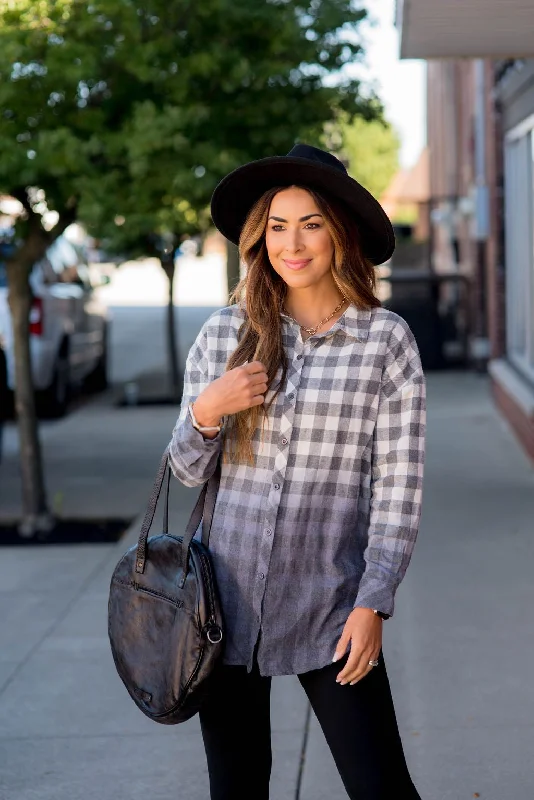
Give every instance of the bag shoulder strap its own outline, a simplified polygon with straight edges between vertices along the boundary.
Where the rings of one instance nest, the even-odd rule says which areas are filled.
[[[219,458],[214,472],[210,479],[204,484],[188,522],[182,543],[182,564],[187,564],[187,556],[190,544],[202,519],[202,544],[207,548],[209,544],[209,539],[217,495],[220,481],[221,465]],[[163,454],[153,486],[139,536],[136,557],[136,572],[140,573],[144,572],[145,564],[148,557],[147,546],[148,535],[152,524],[164,479],[167,471],[167,479],[163,520],[163,532],[168,533],[168,509],[171,474],[171,468],[169,464],[169,447],[167,447]]]

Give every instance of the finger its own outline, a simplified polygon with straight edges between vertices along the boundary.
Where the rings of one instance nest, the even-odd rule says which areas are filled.
[[[251,386],[252,394],[255,395],[260,394],[264,394],[268,391],[268,386],[266,382],[262,383],[255,384]]]
[[[351,636],[350,631],[347,627],[345,627],[340,638],[336,647],[335,653],[333,658],[333,662],[335,662],[342,658],[346,651],[350,641]]]
[[[348,682],[352,685],[356,683],[368,674],[372,669],[376,668],[369,663],[378,660],[379,656],[375,655],[365,656],[363,654],[353,674],[348,676]]]
[[[369,666],[361,672],[356,673],[354,676],[350,676],[349,681],[348,680],[349,685],[354,685],[361,681],[367,675],[372,671],[373,667]]]
[[[362,676],[370,667],[369,662],[372,657],[361,651],[357,652],[353,645],[351,655],[354,653],[354,657],[351,657],[340,674],[343,682],[347,683],[353,681],[357,678]]]
[[[266,369],[262,362],[258,361],[254,361],[248,363],[243,366],[243,368],[246,372],[250,374],[254,374],[260,372],[266,373]]]
[[[257,384],[250,385],[246,388],[248,392],[252,398],[261,395],[263,396],[267,390],[267,383],[259,383]]]
[[[263,372],[259,372],[252,375],[248,377],[248,380],[251,385],[255,386],[258,384],[268,383],[268,378],[267,373]]]
[[[372,657],[368,659],[368,661],[364,662],[362,668],[357,670],[355,675],[350,677],[349,684],[353,685],[361,680],[372,671],[375,667],[370,664],[369,661],[378,659],[378,655],[376,658]]]
[[[359,655],[356,653],[351,651],[345,665],[341,671],[336,678],[336,682],[342,685],[348,682],[350,676],[356,673],[359,660]]]

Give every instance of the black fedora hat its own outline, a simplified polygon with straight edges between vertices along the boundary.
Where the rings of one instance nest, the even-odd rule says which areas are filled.
[[[315,147],[297,143],[286,156],[274,156],[250,162],[236,169],[223,178],[214,190],[211,202],[211,212],[214,225],[231,241],[238,245],[240,233],[248,213],[254,204],[270,187],[298,185],[325,192],[343,202],[350,210],[359,224],[364,255],[377,265],[389,259],[395,249],[395,239],[391,222],[377,200],[359,183],[349,176],[342,162],[332,155]]]

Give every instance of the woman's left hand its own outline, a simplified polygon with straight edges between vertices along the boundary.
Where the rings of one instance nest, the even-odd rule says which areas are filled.
[[[360,680],[374,668],[368,662],[378,659],[382,644],[382,619],[370,609],[364,608],[355,608],[349,616],[335,651],[334,662],[342,658],[350,643],[350,652],[346,664],[335,680],[342,685],[347,683],[354,684]]]

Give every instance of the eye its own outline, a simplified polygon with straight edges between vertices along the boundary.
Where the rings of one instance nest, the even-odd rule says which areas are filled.
[[[321,227],[319,223],[312,222],[308,222],[305,227],[309,229],[316,229]]]
[[[278,231],[283,230],[283,226],[279,224],[275,224],[271,226],[271,230],[274,231]]]

